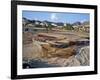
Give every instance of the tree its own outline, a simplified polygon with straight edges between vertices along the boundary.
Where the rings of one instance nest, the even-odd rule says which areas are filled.
[[[50,30],[52,30],[52,28],[56,27],[50,24],[48,24],[49,31]]]
[[[73,30],[74,29],[71,24],[66,24],[68,25],[62,27],[66,30]]]
[[[44,26],[46,28],[47,34],[48,32],[48,27],[45,23]]]

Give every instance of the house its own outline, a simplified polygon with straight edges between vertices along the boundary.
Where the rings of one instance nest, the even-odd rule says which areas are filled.
[[[67,23],[64,23],[64,26],[67,26]]]
[[[90,28],[89,25],[76,25],[78,26],[73,26],[73,27],[75,31],[79,31],[88,32],[89,33],[90,32]]]
[[[85,31],[89,33],[90,31],[90,26],[88,25],[86,25],[83,27]]]
[[[46,32],[46,29],[45,28],[41,28],[35,27],[35,25],[31,26],[28,26],[23,28],[23,32],[30,32],[34,34],[38,33],[39,32]]]
[[[57,24],[53,23],[51,23],[51,25],[57,27]]]

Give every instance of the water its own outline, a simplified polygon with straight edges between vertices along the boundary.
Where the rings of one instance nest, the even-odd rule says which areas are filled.
[[[23,68],[25,69],[30,68],[41,68],[54,67],[58,67],[58,65],[50,64],[49,64],[43,61],[39,60],[32,59],[30,62],[26,63],[23,64]]]

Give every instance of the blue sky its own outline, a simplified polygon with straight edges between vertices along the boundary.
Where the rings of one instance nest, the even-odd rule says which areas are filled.
[[[58,22],[69,23],[73,23],[79,21],[81,22],[86,21],[90,21],[89,18],[90,20],[90,15],[87,13],[66,13],[68,12],[64,13],[62,13],[58,12],[60,13],[52,12],[43,12],[29,11],[23,11],[22,13],[22,17],[24,17],[31,20],[38,20],[42,21],[46,20],[54,22]]]

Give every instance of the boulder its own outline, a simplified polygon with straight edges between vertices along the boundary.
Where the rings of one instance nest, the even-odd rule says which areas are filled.
[[[38,37],[42,37],[48,40],[61,40],[67,38],[63,35],[51,33],[38,33]]]
[[[37,42],[39,41],[34,41],[32,42],[34,43],[30,44],[23,45],[23,57],[25,58],[32,59],[35,58],[33,59],[37,58],[35,59],[40,58],[43,56],[43,51],[41,45]]]
[[[74,58],[69,58],[68,61],[66,59],[65,64],[64,66],[80,66],[80,63],[76,58],[72,57]],[[66,63],[66,61],[67,61],[67,62]]]
[[[90,54],[89,47],[90,46],[86,46],[82,48],[78,51],[80,52],[74,57],[80,62],[81,65],[89,65],[90,61],[90,56],[89,52]]]
[[[51,54],[51,58],[47,58],[45,61],[49,63],[47,64],[55,64],[63,67],[67,66],[66,67],[81,66],[85,66],[89,65],[90,61],[89,63],[89,46],[84,46],[86,47],[82,47],[76,55],[73,54],[72,56],[71,53],[73,49],[71,48],[66,48],[68,49],[64,48],[66,49],[56,50],[56,52]]]
[[[74,48],[70,47],[66,48],[64,48],[60,49],[59,47],[58,51],[57,49],[55,53],[52,53],[52,56],[57,57],[63,58],[67,58],[73,55],[75,55],[76,52]]]
[[[80,62],[73,56],[70,56],[70,57],[66,59],[67,58],[55,57],[49,58],[45,60],[42,61],[45,61],[49,64],[54,64],[59,66],[62,67],[75,66],[80,66]]]

